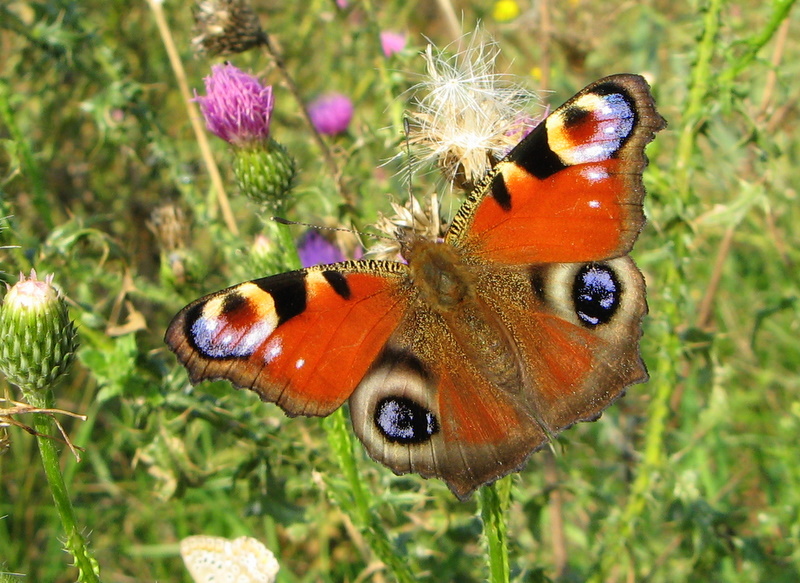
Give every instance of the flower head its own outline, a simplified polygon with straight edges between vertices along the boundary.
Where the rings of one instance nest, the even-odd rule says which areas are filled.
[[[428,199],[425,208],[413,195],[406,204],[402,206],[396,203],[391,204],[394,214],[390,216],[382,216],[374,227],[388,236],[385,240],[371,247],[365,256],[372,259],[401,261],[405,260],[402,255],[404,242],[417,238],[421,238],[432,241],[442,241],[446,226],[441,220],[438,196],[433,192]]]
[[[427,62],[428,79],[415,86],[417,111],[411,114],[411,143],[422,146],[424,151],[421,160],[436,160],[447,179],[468,190],[529,131],[530,127],[519,122],[528,118],[534,95],[495,72],[495,62],[500,51],[494,43],[481,40],[476,32],[465,50],[449,58],[429,45],[424,57]]]
[[[319,133],[329,135],[335,135],[346,131],[352,118],[354,112],[354,108],[351,100],[343,94],[337,93],[328,93],[318,98],[308,105],[308,113],[315,128]]]
[[[499,22],[510,22],[518,17],[520,13],[520,8],[515,0],[498,0],[494,5],[492,13],[494,19]]]
[[[264,42],[265,37],[256,13],[246,0],[199,0],[193,8],[193,13],[197,35],[192,40],[192,44],[197,54],[220,55],[238,54]]]
[[[401,52],[406,47],[406,35],[404,34],[391,31],[384,31],[380,33],[380,38],[382,50],[385,56],[388,58],[397,53]]]
[[[303,235],[298,243],[297,249],[303,267],[310,267],[316,265],[322,265],[340,262],[345,260],[345,256],[337,246],[326,238],[317,230],[309,230]]]
[[[205,78],[206,96],[198,96],[194,99],[199,103],[209,131],[235,146],[245,146],[264,141],[269,138],[271,116],[274,105],[274,100],[271,86],[263,86],[255,76],[245,73],[231,64],[213,65],[211,75]]]
[[[196,97],[209,130],[235,147],[234,171],[240,189],[253,200],[277,210],[285,205],[285,196],[291,189],[296,172],[295,162],[283,146],[270,138],[270,124],[274,101],[271,86],[263,86],[256,77],[243,72],[232,65],[213,65],[211,75],[205,79],[207,95]]]
[[[28,393],[50,388],[71,366],[77,346],[75,327],[69,317],[65,301],[52,285],[52,276],[48,276],[43,280],[38,280],[33,269],[29,279],[21,275],[18,283],[9,288],[0,310],[0,369],[10,381],[19,386],[30,400]]]

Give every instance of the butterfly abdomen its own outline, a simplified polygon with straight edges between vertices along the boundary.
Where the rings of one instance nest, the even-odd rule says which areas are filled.
[[[411,278],[420,300],[421,309],[433,311],[462,352],[463,363],[476,362],[484,363],[481,374],[489,384],[503,390],[515,393],[521,389],[523,381],[522,369],[512,336],[493,308],[479,298],[476,292],[476,277],[479,267],[465,263],[461,258],[457,249],[450,245],[423,240],[418,240],[410,247],[408,253]]]

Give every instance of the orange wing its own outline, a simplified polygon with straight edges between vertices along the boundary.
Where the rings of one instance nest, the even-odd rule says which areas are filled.
[[[644,191],[641,174],[647,162],[643,148],[666,123],[657,112],[646,81],[637,75],[616,75],[594,82],[555,111],[500,162],[459,211],[447,236],[448,241],[481,261],[517,264],[598,261],[627,254],[644,224],[642,205]]]
[[[266,401],[275,402],[291,415],[328,415],[341,405],[352,393],[404,315],[405,297],[401,290],[405,275],[405,264],[361,261],[315,267],[243,283],[199,299],[182,310],[169,326],[164,340],[188,370],[193,383],[208,379],[228,379],[238,387],[254,389]]]

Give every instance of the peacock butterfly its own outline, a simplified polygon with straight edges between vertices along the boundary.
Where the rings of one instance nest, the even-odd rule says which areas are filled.
[[[433,241],[403,230],[397,234],[404,262],[360,260],[313,267],[243,283],[201,298],[185,307],[170,324],[165,340],[189,372],[192,382],[220,378],[257,392],[263,400],[276,403],[289,415],[327,416],[349,399],[352,427],[372,458],[399,474],[412,472],[442,479],[461,500],[479,487],[518,469],[554,435],[577,422],[595,419],[632,384],[648,379],[639,351],[642,319],[647,310],[644,278],[628,255],[644,224],[642,172],[647,163],[643,149],[665,125],[643,77],[623,73],[592,83],[551,114],[494,167],[468,197],[450,224],[443,241]]]

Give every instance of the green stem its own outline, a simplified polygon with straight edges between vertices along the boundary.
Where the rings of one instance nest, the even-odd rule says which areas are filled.
[[[376,504],[370,493],[363,485],[363,480],[358,470],[351,434],[348,429],[344,412],[341,408],[323,420],[323,426],[327,434],[328,439],[347,484],[346,492],[340,488],[333,487],[330,491],[343,512],[347,513],[354,524],[362,531],[373,552],[386,566],[392,575],[392,579],[401,583],[412,583],[417,580],[406,561],[394,550],[392,542],[373,509]]]
[[[92,556],[78,527],[75,515],[61,471],[59,461],[59,457],[54,440],[50,437],[56,433],[55,423],[50,415],[39,413],[34,415],[34,427],[38,434],[37,439],[40,453],[47,481],[58,513],[66,534],[66,548],[72,555],[79,570],[78,580],[82,583],[99,583],[97,562]],[[30,405],[40,408],[52,408],[53,404],[52,393],[49,389],[45,391],[23,391]]]
[[[296,244],[291,229],[288,225],[280,224],[274,221],[270,220],[268,226],[275,238],[275,240],[280,248],[280,261],[285,269],[294,270],[302,267]]]
[[[481,517],[484,527],[483,531],[487,546],[487,555],[490,583],[507,583],[510,579],[507,536],[507,513],[510,502],[510,490],[511,478],[508,476],[495,483],[482,487],[478,494]]]
[[[366,525],[370,522],[370,506],[371,500],[367,500],[369,495],[363,486],[356,463],[356,456],[354,455],[352,438],[348,430],[345,415],[341,407],[323,422],[323,426],[327,434],[328,440],[335,454],[339,466],[348,485],[348,490],[355,504],[350,504],[345,510],[350,514],[354,513],[355,522],[361,526]]]
[[[724,87],[731,82],[748,67],[755,58],[760,50],[771,40],[780,26],[788,16],[789,11],[793,6],[796,0],[777,0],[773,5],[773,11],[767,24],[763,29],[748,41],[746,51],[737,60],[732,66],[719,75],[719,84]]]
[[[30,144],[17,123],[17,117],[14,113],[10,97],[12,92],[7,83],[0,83],[0,119],[5,125],[18,150],[19,158],[23,173],[30,182],[33,202],[38,215],[48,230],[52,230],[54,225],[51,211],[52,205],[47,199],[47,195],[43,171],[36,159]]]
[[[678,142],[675,167],[677,172],[676,180],[678,199],[684,208],[690,204],[690,163],[694,154],[697,133],[700,128],[707,95],[713,78],[712,59],[717,49],[717,37],[720,26],[721,11],[725,0],[710,0],[705,9],[702,34],[698,47],[696,59],[693,66],[687,103],[684,112],[683,124]]]

